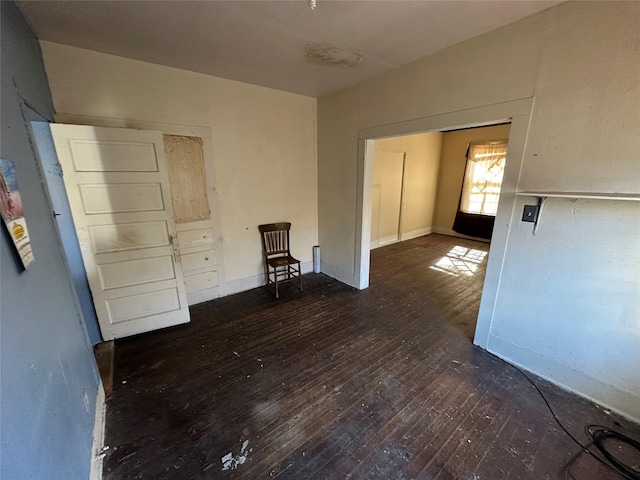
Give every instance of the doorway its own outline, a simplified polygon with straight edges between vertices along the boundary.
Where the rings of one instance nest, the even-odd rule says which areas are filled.
[[[74,290],[90,343],[94,346],[103,340],[98,321],[76,232],[62,176],[62,170],[57,157],[48,121],[34,112],[30,110],[30,132],[39,162],[39,166],[52,210],[64,256],[73,284]]]
[[[424,277],[425,281],[440,283],[445,282],[476,287],[477,291],[467,293],[475,300],[479,300],[486,263],[486,258],[496,213],[505,162],[510,124],[497,125],[418,134],[374,140],[374,159],[372,189],[371,250],[396,243],[392,255],[400,255],[400,249],[412,252],[415,262],[434,272]],[[473,338],[474,320],[467,318],[456,326],[468,337]],[[379,280],[379,267],[380,254],[372,255],[373,274]],[[434,258],[431,249],[436,245],[441,249],[444,244],[449,246]],[[408,242],[411,238],[420,240]]]
[[[374,140],[374,161],[372,187],[371,249],[421,236],[431,233],[436,196],[442,137],[441,132],[429,132]]]
[[[442,132],[511,123],[508,140],[509,147],[496,217],[496,225],[493,231],[491,251],[488,257],[487,271],[483,285],[481,302],[473,342],[485,349],[487,346],[498,286],[505,255],[512,211],[515,204],[516,190],[526,139],[527,129],[533,100],[529,98],[500,104],[427,117],[388,125],[363,129],[359,133],[358,189],[356,211],[356,236],[354,286],[361,289],[367,288],[369,284],[372,209],[372,187],[375,143],[377,139],[414,134],[420,132]]]
[[[371,218],[371,249],[433,233],[489,242],[496,213],[505,163],[510,124],[498,125],[415,134],[374,140]]]

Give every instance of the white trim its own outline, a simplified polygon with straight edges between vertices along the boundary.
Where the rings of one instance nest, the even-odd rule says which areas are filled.
[[[366,289],[369,285],[370,254],[371,244],[372,204],[372,192],[373,174],[375,159],[375,140],[359,138],[358,143],[357,181],[355,246],[355,256],[354,260],[355,270],[349,274],[329,265],[327,272],[323,267],[322,271],[342,282],[360,289]]]
[[[384,246],[389,244],[396,243],[400,241],[399,236],[396,234],[390,236],[384,237],[380,239],[378,239],[378,242],[379,246]]]
[[[533,98],[524,98],[506,102],[484,106],[385,125],[359,130],[358,141],[355,249],[354,268],[354,280],[348,284],[360,289],[367,288],[369,281],[369,261],[371,218],[371,203],[373,151],[375,139],[418,133],[437,131],[444,131],[455,128],[466,128],[491,125],[508,122],[512,122],[505,176],[517,170],[514,185],[507,183],[507,188],[513,188],[513,192],[505,191],[504,180],[500,201],[502,212],[499,206],[496,222],[507,224],[507,229],[494,228],[494,243],[499,247],[493,257],[498,257],[500,263],[499,272],[501,272],[506,245],[509,221],[515,202],[515,190],[522,160],[521,156],[526,138],[526,128],[524,137],[513,135],[513,119],[517,117],[528,121],[533,104]],[[495,303],[499,277],[495,279],[485,280],[485,290]],[[482,346],[486,341],[479,341],[478,345]],[[509,212],[507,216],[505,209]]]
[[[265,281],[264,274],[256,275],[255,276],[247,277],[233,281],[227,283],[218,287],[219,291],[221,297],[234,294],[261,287],[265,285]],[[313,261],[308,261],[304,262],[301,262],[301,273],[305,274],[313,272]]]
[[[240,279],[228,282],[223,285],[219,285],[219,290],[221,298],[222,297],[242,292],[263,286],[265,284],[264,279],[264,275],[254,275],[256,276],[247,277]]]
[[[512,222],[520,221],[519,215],[515,212],[516,202],[516,193],[523,161],[531,116],[528,112],[526,115],[520,115],[512,117],[509,138],[509,145],[496,218],[491,240],[491,246],[487,261],[487,266],[473,342],[482,348],[487,349],[488,338],[491,331],[508,244]]]
[[[533,97],[529,97],[495,104],[482,106],[410,120],[374,127],[366,128],[359,131],[359,140],[376,139],[421,133],[432,131],[445,131],[453,129],[460,129],[494,125],[498,123],[506,123],[510,121],[511,117],[521,115],[530,115],[533,103]]]
[[[313,273],[313,260],[309,260],[311,261],[301,262],[301,274]]]
[[[216,299],[220,297],[219,288],[218,286],[206,289],[187,293],[187,297],[188,305],[191,306],[201,303]]]
[[[424,228],[400,234],[398,239],[398,235],[394,235],[375,240],[371,240],[370,247],[371,250],[392,244],[431,234],[432,232],[432,227]]]
[[[512,364],[537,375],[562,388],[609,409],[635,422],[640,424],[640,403],[637,396],[608,384],[603,383],[571,367],[558,363],[531,350],[514,344],[504,339],[491,334],[488,341],[487,350],[493,354]]]
[[[404,233],[400,234],[401,240],[402,241],[409,240],[415,238],[428,235],[432,233],[433,233],[433,228],[435,227],[428,227]]]
[[[396,243],[400,241],[399,237],[396,233],[395,235],[388,236],[373,240],[374,239],[371,240],[370,245],[370,249],[373,249],[385,246],[391,244]]]
[[[104,446],[105,436],[106,401],[102,382],[100,379],[98,386],[95,403],[94,423],[91,456],[90,473],[89,480],[102,480],[103,463],[104,455],[102,452]]]
[[[344,271],[324,262],[321,262],[321,272],[341,282],[354,287],[355,279],[353,273]]]
[[[618,193],[612,192],[608,193],[598,192],[564,192],[542,191],[525,191],[521,192],[517,192],[516,195],[521,196],[546,197],[566,198],[575,199],[583,199],[625,201],[640,201],[640,194],[636,193]]]
[[[432,227],[432,233],[434,233],[449,236],[466,239],[483,242],[486,243],[490,243],[490,240],[482,238],[465,235],[460,233],[456,232],[450,228],[436,226]]]
[[[398,223],[398,233],[397,237],[398,241],[402,241],[402,235],[404,219],[405,200],[406,196],[405,188],[406,182],[405,183],[406,165],[406,151],[402,153],[402,166],[400,198],[400,203]]]

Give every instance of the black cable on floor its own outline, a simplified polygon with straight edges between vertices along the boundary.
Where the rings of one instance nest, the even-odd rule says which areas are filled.
[[[580,446],[581,450],[587,453],[597,460],[606,467],[620,474],[629,480],[640,480],[640,471],[621,462],[614,457],[611,453],[607,451],[603,443],[606,438],[613,438],[622,441],[626,443],[640,451],[640,443],[620,433],[610,429],[596,425],[591,425],[587,427],[587,434],[592,438],[593,443],[611,464],[606,462],[584,445],[569,432],[560,421],[543,393],[531,378],[515,365],[509,364],[523,376],[536,390],[548,408],[555,421],[574,443]],[[589,427],[598,427],[602,432],[596,433],[598,440],[591,433]],[[568,473],[574,478],[570,472]]]
[[[590,425],[585,428],[586,433],[592,438],[594,444],[607,459],[607,460],[619,470],[624,473],[630,478],[636,479],[640,479],[640,471],[637,466],[630,466],[619,460],[612,454],[607,449],[604,444],[605,439],[613,439],[624,443],[630,446],[640,452],[640,442],[618,432],[603,426],[597,425]]]
[[[581,449],[576,452],[571,458],[563,467],[561,471],[566,471],[565,479],[567,474],[572,480],[579,480],[572,474],[571,469],[572,465],[582,456],[585,451]],[[594,443],[591,442],[584,446],[588,449]]]

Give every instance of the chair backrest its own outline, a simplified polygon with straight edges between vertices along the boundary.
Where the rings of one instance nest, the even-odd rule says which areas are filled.
[[[258,226],[260,233],[261,231],[263,253],[266,257],[278,255],[290,255],[289,240],[290,222],[279,222],[281,223],[266,224]]]

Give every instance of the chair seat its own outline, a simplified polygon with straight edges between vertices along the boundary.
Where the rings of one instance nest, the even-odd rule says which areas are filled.
[[[282,256],[280,257],[276,257],[268,258],[267,261],[268,265],[275,268],[278,267],[291,265],[300,263],[300,261],[291,256]]]

